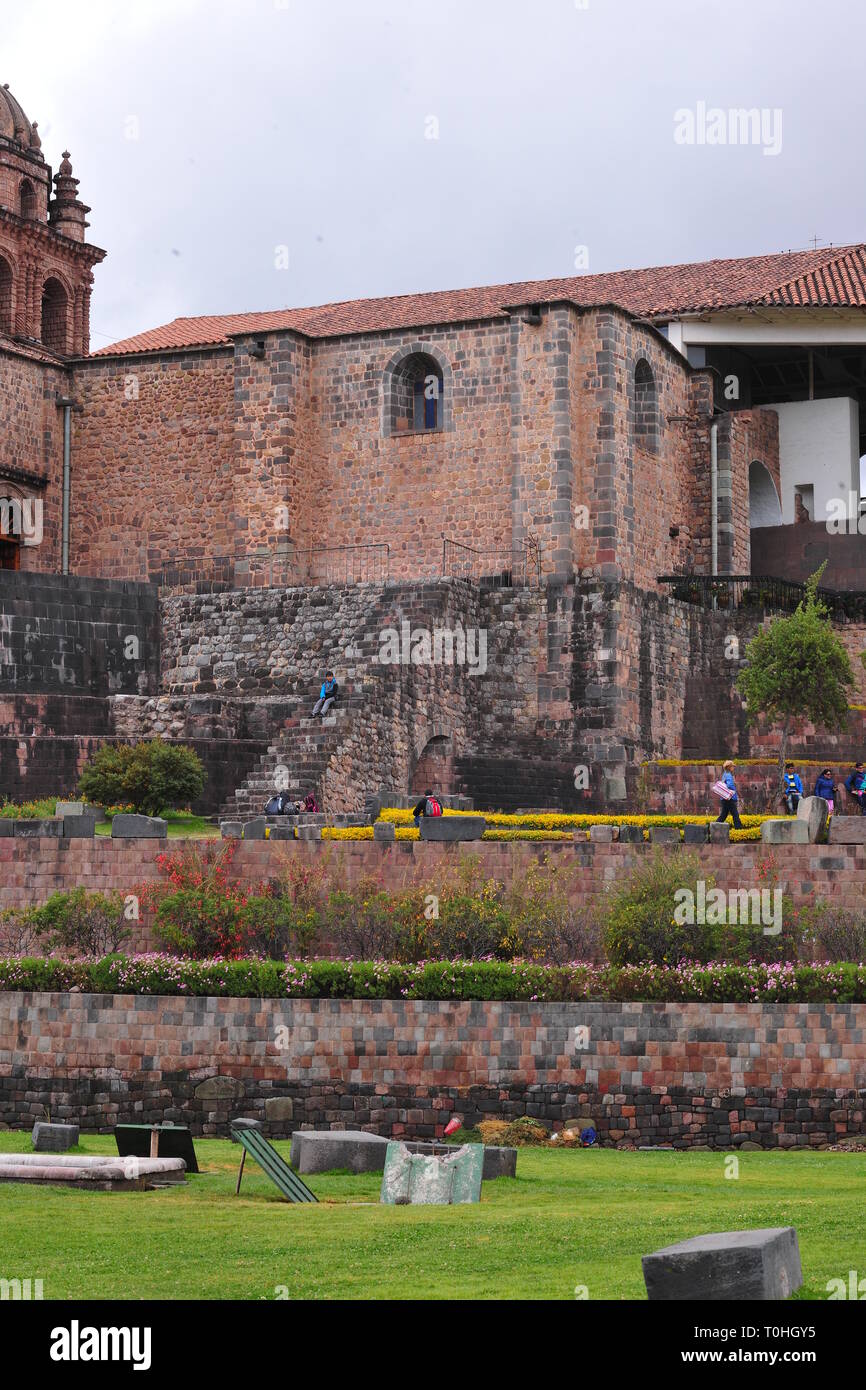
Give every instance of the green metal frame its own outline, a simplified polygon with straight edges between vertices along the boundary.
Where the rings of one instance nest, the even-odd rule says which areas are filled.
[[[259,1131],[251,1129],[236,1129],[232,1127],[231,1132],[233,1138],[242,1145],[243,1149],[236,1190],[236,1196],[239,1192],[247,1152],[251,1155],[283,1195],[291,1202],[319,1202],[314,1194]]]

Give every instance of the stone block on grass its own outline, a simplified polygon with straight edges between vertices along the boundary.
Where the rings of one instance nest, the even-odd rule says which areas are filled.
[[[222,839],[241,839],[243,835],[243,823],[239,821],[225,821],[220,823],[220,830]]]
[[[236,1144],[240,1142],[235,1136],[234,1130],[255,1130],[262,1132],[264,1128],[263,1122],[254,1118],[243,1117],[231,1120],[231,1142]]]
[[[250,820],[245,823],[243,829],[243,838],[246,840],[264,840],[267,821],[263,815]]]
[[[413,1154],[405,1143],[392,1141],[388,1144],[380,1198],[383,1204],[431,1204],[440,1205],[470,1203],[480,1201],[483,1169],[483,1146],[475,1144],[465,1145],[442,1157]]]
[[[827,828],[829,817],[829,803],[822,797],[811,796],[802,798],[798,805],[796,816],[797,820],[805,823],[807,828],[809,843],[818,843],[823,841]]]
[[[376,821],[373,826],[374,836],[374,842],[387,843],[395,841],[395,824],[391,822]]]
[[[326,1130],[312,1131],[296,1130],[291,1137],[290,1164],[301,1174],[346,1169],[356,1173],[383,1171],[389,1142],[384,1136],[363,1131],[339,1130]]]
[[[62,819],[67,816],[80,816],[84,814],[84,803],[81,801],[57,801],[55,809],[55,816]]]
[[[481,816],[462,816],[420,817],[420,837],[421,841],[445,842],[449,843],[480,840],[486,827],[486,819]]]
[[[111,838],[128,839],[142,838],[151,839],[167,839],[167,823],[164,819],[135,814],[119,813],[112,818],[111,833]]]
[[[483,1151],[482,1181],[494,1180],[500,1177],[516,1177],[517,1149],[511,1147],[482,1145]],[[414,1141],[405,1141],[407,1147],[411,1153],[430,1154],[444,1156],[457,1151],[454,1146],[436,1142]]]
[[[709,842],[712,844],[729,844],[731,827],[729,822],[710,821],[708,826],[709,834]]]
[[[809,844],[809,830],[807,824],[804,820],[792,819],[769,819],[761,823],[761,836],[762,842],[772,844]]]
[[[803,1282],[796,1230],[792,1226],[702,1235],[671,1245],[641,1259],[649,1301],[766,1301],[787,1299]]]
[[[683,844],[702,844],[707,842],[708,837],[706,824],[695,825],[693,824],[686,824],[683,828]]]
[[[295,830],[294,825],[276,825],[268,827],[268,834],[267,838],[272,841],[281,841],[294,840],[295,836]]]
[[[297,839],[304,841],[322,841],[322,825],[299,824],[297,832]]]
[[[71,1124],[47,1122],[36,1122],[33,1127],[31,1138],[34,1148],[38,1152],[65,1152],[76,1145],[79,1140],[79,1125]]]
[[[866,844],[866,816],[834,816],[829,821],[829,842],[833,844]]]
[[[14,836],[14,822],[11,818],[5,817],[0,817],[0,838],[10,838]]]

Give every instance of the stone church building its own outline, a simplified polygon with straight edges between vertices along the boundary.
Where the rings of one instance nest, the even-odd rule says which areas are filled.
[[[435,771],[440,786],[495,804],[575,804],[574,763],[592,766],[589,798],[611,795],[642,756],[693,752],[705,733],[716,752],[741,750],[750,739],[718,651],[720,613],[676,602],[659,577],[763,574],[793,509],[823,532],[815,510],[827,477],[859,516],[860,399],[866,394],[866,249],[863,245],[265,312],[179,319],[89,354],[92,272],[106,253],[86,240],[88,223],[67,152],[53,177],[35,125],[6,87],[0,91],[0,568],[18,573],[0,588],[8,629],[0,648],[0,773],[16,791],[40,785],[40,757],[73,778],[93,739],[155,733],[207,743],[218,805],[252,810],[278,763],[329,795],[356,803],[379,786],[405,793]],[[381,631],[407,622],[485,630],[491,643],[486,676],[454,668],[386,668],[375,658]],[[305,706],[323,661],[339,670],[347,695],[336,724],[310,738]],[[114,620],[146,635],[138,664],[120,661],[107,634]],[[831,421],[834,452],[812,468],[802,441]],[[88,605],[65,630],[51,604],[76,603]],[[510,748],[510,786],[502,774],[503,738]],[[47,607],[26,611],[37,592]]]

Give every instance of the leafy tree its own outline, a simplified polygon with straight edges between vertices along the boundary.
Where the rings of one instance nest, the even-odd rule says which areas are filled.
[[[206,776],[204,767],[194,750],[184,745],[164,743],[160,738],[131,745],[102,745],[83,770],[78,783],[79,792],[90,801],[106,805],[131,804],[135,811],[155,817],[162,810],[187,805],[201,794]]]
[[[853,673],[846,648],[827,620],[827,610],[817,591],[825,565],[807,580],[805,597],[790,616],[775,618],[755,636],[746,649],[746,664],[735,684],[746,703],[748,721],[754,724],[762,714],[780,728],[779,787],[782,791],[789,733],[793,719],[804,718],[833,733],[845,727],[848,713],[848,689],[853,683]]]

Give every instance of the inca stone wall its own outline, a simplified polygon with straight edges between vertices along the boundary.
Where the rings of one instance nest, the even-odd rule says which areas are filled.
[[[596,1128],[604,1144],[651,1143],[730,1149],[746,1143],[767,1148],[819,1147],[866,1131],[866,1005],[526,1003],[237,999],[0,993],[0,1123],[29,1128],[49,1107],[52,1118],[107,1132],[120,1121],[187,1123],[195,1134],[227,1134],[231,1119],[240,1115],[263,1118],[271,1135],[287,1135],[297,1128],[361,1126],[390,1136],[439,1137],[455,1112],[469,1125],[494,1115],[533,1115],[552,1124],[577,1119]],[[575,1030],[587,1030],[579,1051]]]

